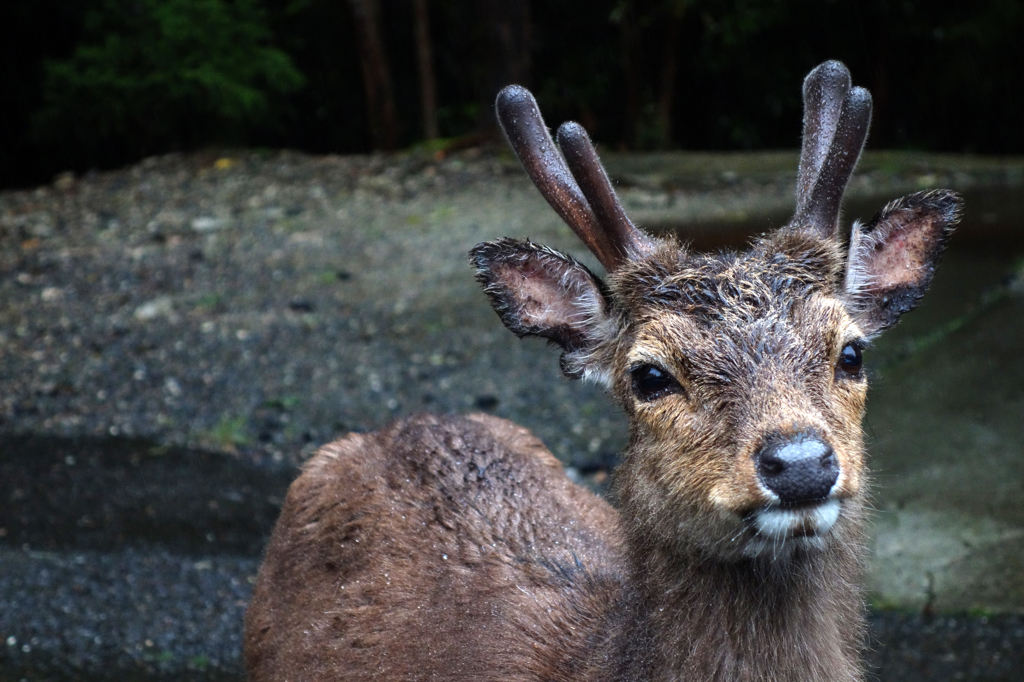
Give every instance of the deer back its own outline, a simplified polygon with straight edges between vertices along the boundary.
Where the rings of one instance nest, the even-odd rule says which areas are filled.
[[[373,434],[354,434],[320,449],[290,488],[264,562],[246,618],[246,665],[252,680],[423,679],[571,679],[587,659],[587,643],[572,639],[572,632],[603,629],[602,623],[623,599],[624,554],[615,511],[602,500],[569,482],[556,459],[525,429],[491,416],[445,417],[418,414]]]

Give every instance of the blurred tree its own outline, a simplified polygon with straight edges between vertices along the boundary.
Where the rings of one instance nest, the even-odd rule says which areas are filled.
[[[398,146],[399,127],[390,67],[381,34],[379,0],[349,0],[355,17],[357,40],[363,76],[371,135],[375,149],[392,150]]]
[[[672,128],[673,120],[678,57],[678,39],[684,16],[692,0],[665,0],[662,5],[665,18],[665,24],[657,107],[656,126],[657,133],[656,142],[657,147],[663,149],[671,147],[673,142]]]
[[[271,97],[299,88],[305,82],[286,53],[270,45],[271,35],[262,6],[255,0],[102,0],[86,14],[84,38],[70,59],[46,62],[43,89],[44,104],[34,120],[34,133],[42,142],[53,144],[70,139],[85,148],[112,145],[145,154],[160,149],[188,147],[213,142],[240,142],[247,126],[265,122],[271,115]]]
[[[484,137],[493,137],[497,132],[497,123],[493,113],[493,104],[498,92],[505,86],[513,83],[531,87],[531,40],[532,26],[529,1],[525,0],[478,0],[481,24],[486,30],[483,57],[487,66],[487,71],[481,95],[478,129]]]
[[[643,136],[641,119],[643,110],[644,67],[641,49],[641,32],[647,15],[637,7],[639,3],[635,0],[620,0],[610,16],[611,21],[619,25],[621,32],[621,67],[623,72],[625,92],[624,103],[624,120],[626,143],[634,147],[642,143]]]
[[[219,143],[298,148],[313,152],[353,153],[409,144],[433,135],[429,112],[436,106],[437,134],[471,144],[493,121],[493,96],[510,81],[531,84],[550,123],[579,119],[600,143],[628,149],[751,149],[799,145],[800,83],[807,71],[826,58],[846,61],[857,83],[871,89],[875,100],[871,146],[1024,154],[1024,55],[1017,38],[1024,30],[1024,4],[1019,0],[860,0],[588,0],[348,0],[5,0],[0,3],[0,73],[6,98],[0,113],[0,186],[48,181],[55,172],[122,165],[149,154]],[[369,35],[356,5],[376,11],[378,62],[367,79],[360,39]],[[391,82],[389,87],[367,90],[367,83]]]
[[[439,136],[437,117],[436,79],[434,70],[432,42],[430,35],[430,26],[427,0],[413,0],[415,19],[415,28],[417,53],[422,109],[423,133],[426,140],[433,140]]]
[[[618,0],[609,17],[610,21],[620,27],[621,62],[625,81],[625,132],[630,145],[639,148],[667,149],[674,146],[673,132],[675,113],[675,96],[678,77],[679,53],[678,47],[684,21],[691,6],[698,4],[699,0]]]

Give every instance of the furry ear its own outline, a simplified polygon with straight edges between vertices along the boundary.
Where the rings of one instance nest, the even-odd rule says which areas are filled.
[[[591,353],[601,342],[614,335],[614,324],[608,312],[608,299],[604,285],[590,270],[573,258],[532,242],[506,238],[497,241],[479,244],[469,253],[476,270],[476,277],[505,326],[519,337],[531,335],[545,338],[563,348],[561,367],[567,377],[603,380],[603,372],[588,362]]]
[[[845,284],[846,296],[858,322],[867,335],[873,335],[895,324],[901,315],[915,308],[929,285],[940,257],[952,232],[962,213],[962,199],[957,193],[947,190],[936,190],[908,195],[890,203],[866,225],[855,225],[851,235]]]

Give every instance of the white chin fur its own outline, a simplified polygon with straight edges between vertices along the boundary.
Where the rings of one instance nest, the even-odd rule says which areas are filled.
[[[840,511],[840,502],[834,498],[814,506],[794,508],[771,507],[757,511],[751,520],[751,525],[758,535],[749,542],[743,553],[749,557],[768,555],[779,557],[788,555],[798,547],[807,549],[824,547],[823,537],[833,526],[838,519]]]

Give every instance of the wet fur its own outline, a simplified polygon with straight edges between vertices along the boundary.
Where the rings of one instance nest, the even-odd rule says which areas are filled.
[[[491,416],[446,417],[419,414],[375,434],[353,435],[320,449],[290,489],[246,618],[246,664],[253,682],[296,680],[576,680],[587,667],[590,653],[604,644],[611,614],[624,608],[624,546],[615,511],[605,502],[567,480],[558,461],[527,430]],[[544,499],[544,514],[537,514],[533,502]]]

